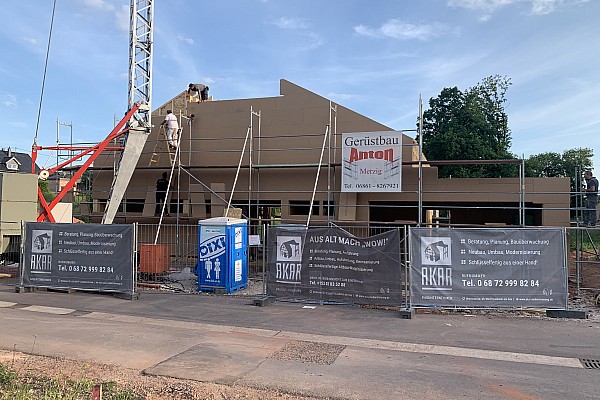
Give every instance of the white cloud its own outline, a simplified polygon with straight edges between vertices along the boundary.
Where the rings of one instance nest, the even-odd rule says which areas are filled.
[[[344,101],[351,99],[355,96],[351,94],[340,93],[330,92],[325,96],[330,99],[335,99],[339,100]]]
[[[310,25],[303,19],[295,18],[281,17],[272,23],[280,29],[291,30],[295,30],[304,31],[304,35],[308,38],[308,43],[302,46],[299,46],[299,50],[304,51],[313,50],[323,45],[324,42],[321,36],[316,33],[307,30],[310,29]]]
[[[410,40],[414,39],[421,40],[426,40],[441,35],[446,29],[442,24],[424,24],[418,25],[402,22],[397,19],[391,19],[383,24],[380,28],[374,29],[364,25],[361,25],[354,27],[354,31],[360,35],[378,38],[387,37],[402,40]]]
[[[130,23],[130,8],[126,5],[122,5],[121,8],[115,11],[115,20],[117,28],[122,31],[127,32],[129,31]]]
[[[555,7],[557,2],[556,0],[534,0],[532,1],[532,5],[531,12],[534,14],[542,15],[545,14],[549,14],[555,11]]]
[[[82,0],[82,2],[85,6],[99,10],[104,11],[111,11],[115,10],[115,6],[114,5],[109,3],[104,0]]]
[[[302,19],[289,18],[285,17],[281,17],[275,21],[273,24],[282,29],[307,29],[308,27],[307,23]]]
[[[179,34],[178,33],[177,38],[178,40],[186,43],[192,45],[194,44],[194,40],[190,38],[184,37],[183,35]]]
[[[14,128],[20,129],[24,129],[28,127],[28,126],[25,122],[19,121],[12,121],[14,122],[9,122],[9,125]]]
[[[38,45],[38,40],[34,38],[30,37],[22,37],[22,40],[27,43],[31,45],[36,46]]]
[[[17,108],[17,100],[16,96],[7,92],[0,92],[0,104],[6,107],[11,108]]]
[[[557,151],[561,152],[567,149],[577,147],[592,147],[590,139],[596,135],[600,126],[600,121],[594,109],[580,106],[584,104],[592,104],[600,93],[600,85],[590,86],[587,91],[575,92],[569,96],[558,98],[540,99],[537,103],[526,104],[514,112],[509,112],[509,123],[513,132],[513,148],[518,148],[520,152],[528,154],[536,154],[540,152],[540,136],[535,133],[544,132],[543,145],[544,151]],[[558,114],[564,117],[559,120],[555,119]],[[596,159],[593,164],[598,164]]]
[[[314,33],[309,33],[308,36],[310,40],[310,41],[307,45],[303,47],[303,50],[313,50],[323,45],[324,41],[318,34]]]
[[[452,7],[469,9],[474,10],[481,10],[490,13],[501,7],[511,4],[515,2],[515,0],[448,0],[448,5]]]
[[[542,15],[549,14],[556,11],[560,7],[588,2],[590,0],[448,0],[448,6],[458,8],[480,11],[485,12],[480,18],[481,21],[486,21],[490,19],[492,14],[497,10],[503,7],[519,3],[531,3],[531,14],[538,15]]]

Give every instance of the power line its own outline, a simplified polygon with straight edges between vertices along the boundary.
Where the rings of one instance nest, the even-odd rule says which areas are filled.
[[[53,26],[56,4],[56,0],[54,0],[53,5],[50,28],[47,47],[43,76],[41,92],[39,105],[36,126],[35,134],[34,139],[34,145],[38,144],[37,143],[37,139],[39,127],[42,106],[45,84],[47,69],[50,48]]]

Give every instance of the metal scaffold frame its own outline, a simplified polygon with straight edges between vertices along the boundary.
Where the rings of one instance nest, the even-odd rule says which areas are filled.
[[[146,104],[149,108],[139,113],[144,116],[147,123],[151,124],[151,118],[152,68],[153,28],[153,12],[154,4],[153,0],[131,0],[130,7],[130,32],[129,77],[129,90],[128,105],[130,109],[135,103]]]

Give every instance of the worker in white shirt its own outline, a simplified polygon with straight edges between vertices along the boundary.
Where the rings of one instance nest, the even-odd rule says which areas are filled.
[[[177,146],[179,135],[179,127],[177,117],[173,114],[171,110],[167,110],[167,113],[165,119],[161,124],[162,127],[166,125],[167,129],[166,134],[169,146],[174,150]]]

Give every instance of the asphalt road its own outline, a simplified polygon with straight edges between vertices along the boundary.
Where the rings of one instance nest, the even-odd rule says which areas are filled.
[[[600,321],[555,319],[498,315],[418,314],[412,319],[400,319],[397,312],[340,306],[318,306],[307,308],[305,304],[277,302],[264,307],[252,306],[253,299],[244,297],[142,292],[138,300],[128,301],[108,295],[78,292],[69,294],[52,292],[16,293],[12,287],[4,285],[0,287],[0,347],[37,354],[116,364],[153,374],[209,382],[281,389],[289,392],[342,399],[598,399],[600,369],[586,369],[579,359],[600,360]],[[317,350],[327,357],[309,358]]]

